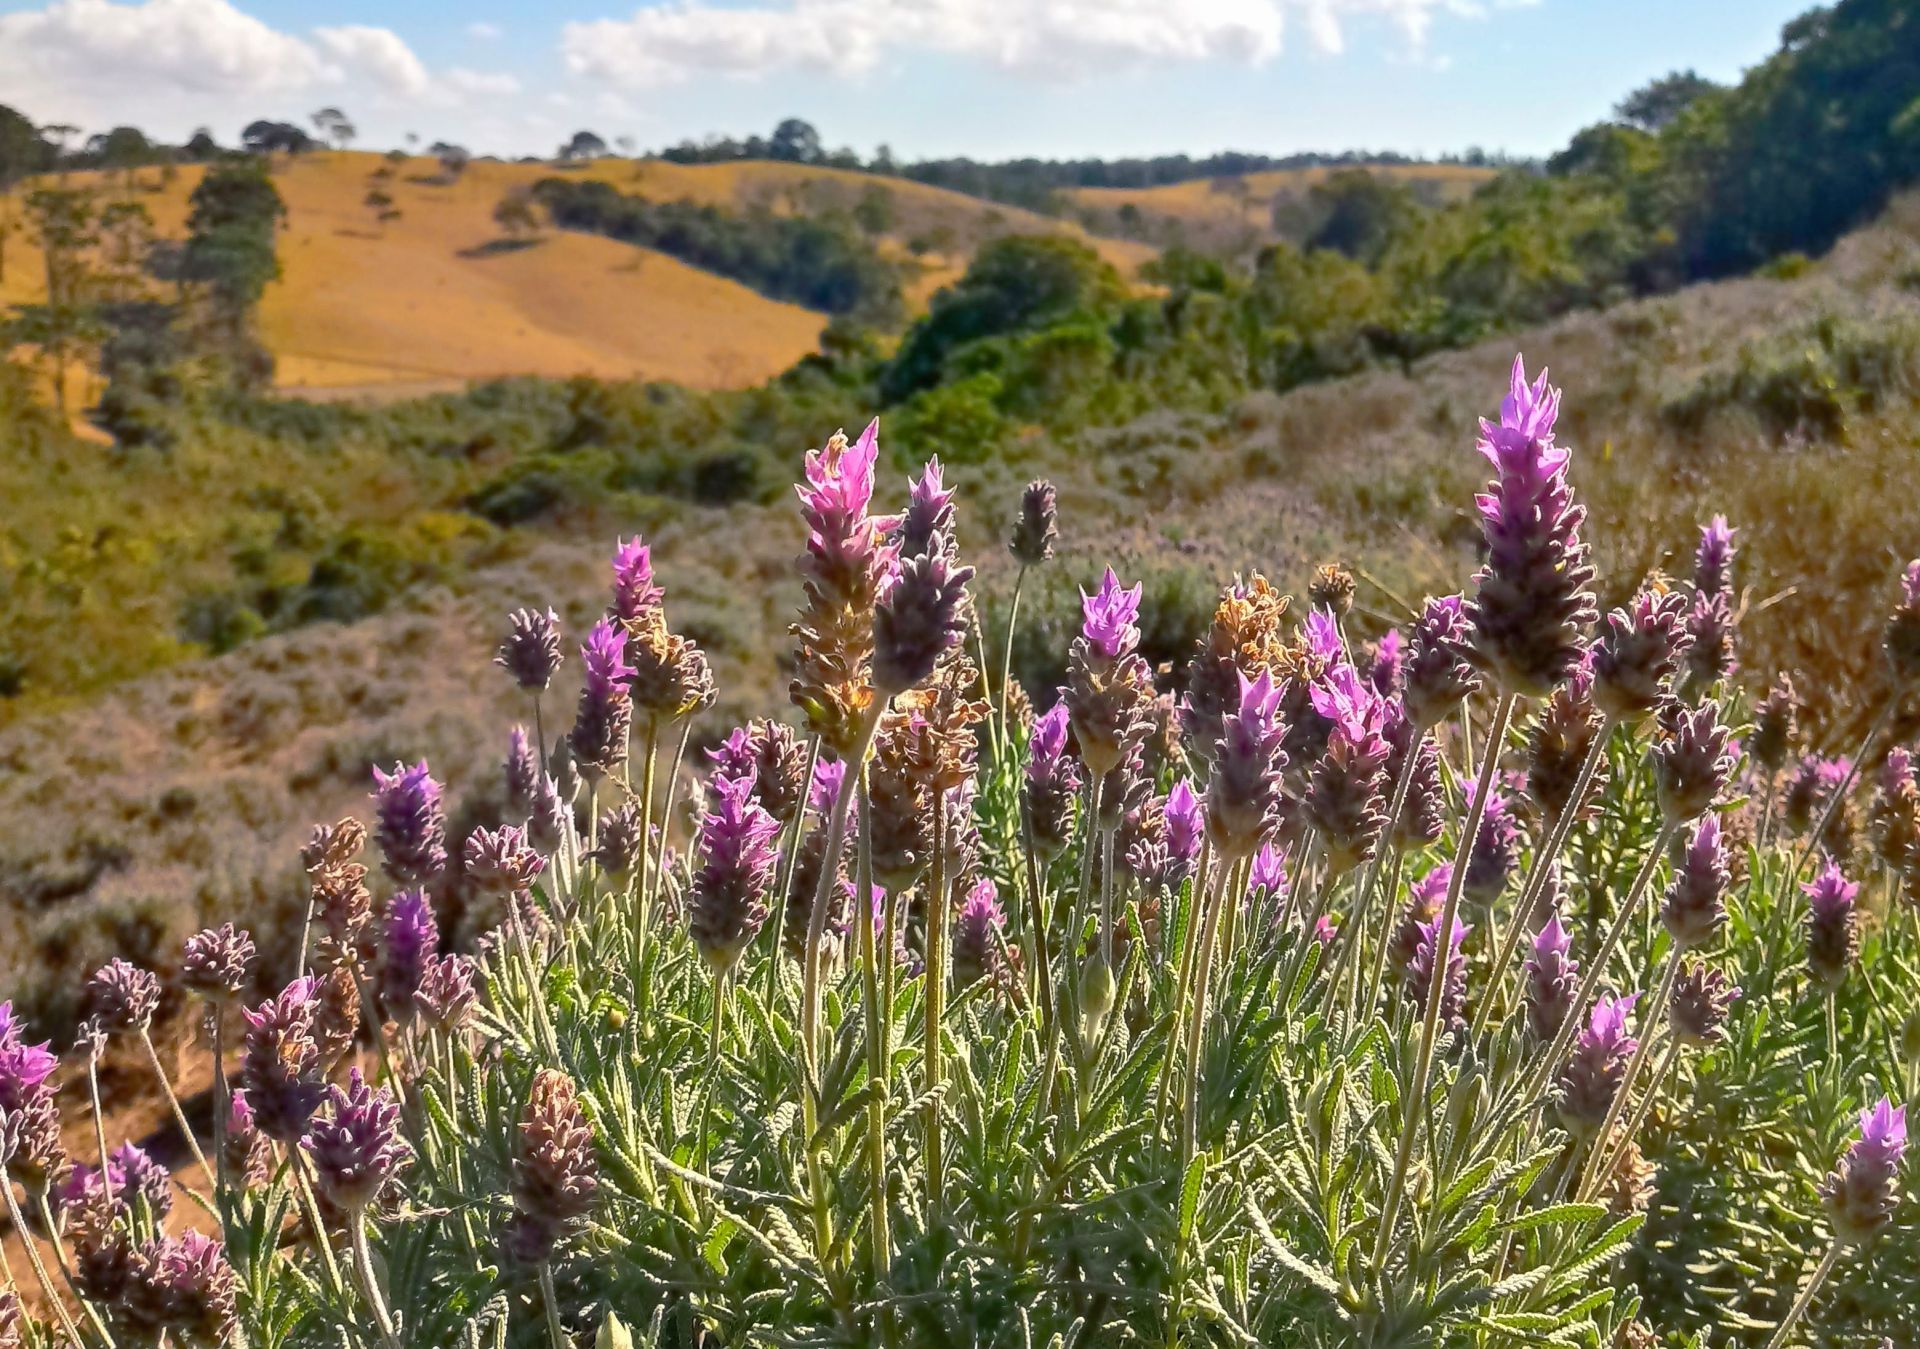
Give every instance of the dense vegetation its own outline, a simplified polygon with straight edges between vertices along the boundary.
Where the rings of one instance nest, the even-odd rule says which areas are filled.
[[[1588,460],[1555,445],[1560,393],[1515,367],[1509,394],[1482,427],[1484,563],[1459,592],[1392,615],[1391,637],[1359,642],[1350,573],[1321,569],[1301,620],[1259,573],[1235,579],[1186,655],[1180,700],[1161,699],[1141,641],[1155,617],[1111,569],[1083,601],[1055,701],[982,672],[969,655],[974,606],[955,496],[929,464],[892,517],[876,514],[877,426],[808,455],[799,508],[808,532],[787,693],[805,725],[758,719],[717,745],[685,801],[678,766],[694,716],[718,694],[705,654],[681,629],[679,585],[637,537],[615,551],[610,600],[586,632],[572,720],[552,687],[574,638],[544,606],[501,616],[497,679],[531,715],[504,737],[486,821],[460,820],[427,761],[375,768],[363,811],[315,830],[303,851],[305,913],[258,904],[165,957],[223,1070],[190,1117],[155,1046],[161,975],[117,959],[88,978],[69,1077],[101,1118],[100,1065],[131,1060],[175,1105],[161,1142],[186,1145],[174,1175],[140,1146],[62,1135],[56,1056],[0,1003],[0,1190],[28,1245],[41,1310],[76,1345],[320,1346],[648,1344],[1263,1344],[1285,1349],[1847,1343],[1900,1333],[1920,1291],[1919,1213],[1904,1119],[1920,1068],[1920,779],[1876,722],[1843,774],[1801,751],[1791,684],[1751,707],[1732,687],[1741,549],[1722,519],[1701,528],[1686,579],[1614,580],[1632,598],[1600,620],[1578,483]],[[1881,586],[1880,669],[1854,694],[1896,707],[1920,684],[1920,560]],[[1005,542],[1023,577],[1056,567],[1053,488],[1032,484]],[[219,1240],[162,1224],[196,1198]]]
[[[877,326],[896,323],[903,314],[898,269],[883,258],[850,218],[779,215],[763,210],[741,213],[688,201],[658,202],[619,191],[609,183],[552,177],[536,184],[531,195],[558,227],[592,232],[650,248],[739,281],[768,296]]]

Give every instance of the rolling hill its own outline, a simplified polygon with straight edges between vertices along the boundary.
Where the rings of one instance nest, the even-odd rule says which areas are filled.
[[[1238,250],[1279,236],[1273,220],[1277,205],[1304,203],[1311,187],[1343,169],[1315,167],[1190,180],[1151,188],[1074,188],[1064,194],[1086,228],[1118,237],[1130,231],[1164,243],[1176,238],[1188,246],[1208,250]],[[1435,205],[1463,198],[1496,175],[1492,169],[1436,164],[1354,166],[1408,187],[1419,201]],[[1130,226],[1120,213],[1131,206],[1138,220]]]
[[[909,263],[908,300],[917,307],[960,273],[978,244],[1003,233],[1079,232],[1073,225],[921,184],[844,171],[761,161],[691,166],[609,158],[565,170],[546,164],[475,161],[455,180],[426,157],[393,163],[382,184],[402,214],[383,225],[364,201],[373,173],[387,162],[374,153],[336,152],[304,155],[275,171],[289,214],[279,248],[284,277],[267,291],[260,317],[263,336],[277,358],[280,390],[310,396],[412,396],[506,374],[662,379],[697,388],[745,387],[766,380],[814,349],[826,316],[778,301],[654,251],[588,235],[551,231],[510,245],[491,216],[502,195],[563,171],[653,198],[795,214],[850,209],[875,187],[887,192],[893,218],[880,247]],[[183,234],[187,199],[203,170],[191,166],[135,190],[164,238]],[[37,299],[39,266],[30,244],[14,242],[0,303]],[[1157,251],[1144,243],[1094,240],[1103,255],[1128,275]],[[126,191],[117,181],[101,186],[109,196]]]

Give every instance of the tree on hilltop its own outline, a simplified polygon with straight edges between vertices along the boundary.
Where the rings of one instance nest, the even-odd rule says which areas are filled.
[[[559,158],[569,161],[588,160],[604,157],[608,152],[607,144],[599,135],[589,130],[579,130],[559,150]]]
[[[357,136],[357,129],[348,117],[336,107],[325,107],[311,114],[310,119],[320,136],[333,143],[336,149],[344,151]]]

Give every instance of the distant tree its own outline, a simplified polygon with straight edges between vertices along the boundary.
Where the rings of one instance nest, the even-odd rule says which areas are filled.
[[[1669,125],[1689,106],[1705,95],[1721,91],[1724,87],[1690,70],[1671,73],[1652,81],[1620,101],[1615,110],[1618,120],[1643,130],[1657,132]]]
[[[629,133],[615,137],[615,144],[624,157],[631,158],[635,156],[637,145],[637,139]]]
[[[127,199],[109,203],[99,211],[99,227],[103,242],[102,259],[106,265],[106,276],[112,298],[123,301],[135,298],[140,288],[148,253],[154,241],[154,222],[145,204],[137,200]]]
[[[1122,204],[1116,212],[1116,223],[1123,237],[1134,239],[1143,237],[1145,230],[1145,219],[1137,204],[1129,201]]]
[[[18,307],[10,327],[12,340],[33,345],[48,365],[57,407],[63,415],[67,409],[67,367],[98,335],[94,288],[96,280],[88,265],[89,252],[99,240],[92,193],[83,190],[43,186],[26,198],[26,218],[31,236],[41,251],[45,272],[45,304]]]
[[[7,239],[17,228],[13,218],[13,191],[20,181],[47,168],[51,159],[51,148],[30,120],[10,107],[0,104],[0,283],[5,280],[5,251]]]
[[[205,162],[216,158],[223,152],[208,128],[201,127],[196,129],[183,148],[184,157],[196,162]]]
[[[950,356],[977,340],[1030,329],[1076,315],[1092,315],[1111,310],[1125,294],[1118,274],[1085,243],[1056,235],[1011,235],[982,246],[960,282],[936,295],[929,312],[908,334],[882,379],[881,392],[887,403],[896,402],[941,381]]]
[[[868,184],[852,211],[855,221],[867,236],[877,238],[893,228],[897,220],[897,212],[894,194],[890,189],[878,184]]]
[[[1347,169],[1336,172],[1309,190],[1309,204],[1321,221],[1307,239],[1308,247],[1328,249],[1369,264],[1379,259],[1398,228],[1416,208],[1407,189],[1365,169]]]
[[[471,153],[464,146],[442,141],[436,141],[428,147],[429,153],[433,155],[439,163],[442,177],[450,182],[458,179],[471,161]]]
[[[541,223],[534,196],[531,190],[524,186],[516,186],[508,191],[495,206],[493,216],[495,223],[513,239],[537,234]]]
[[[601,158],[607,154],[607,143],[598,135],[588,129],[576,132],[559,150],[559,157],[564,160],[572,161]]]
[[[349,118],[337,107],[325,107],[310,115],[310,120],[322,138],[333,143],[336,149],[345,150],[357,136],[357,130]]]
[[[298,126],[288,123],[260,119],[248,124],[241,133],[242,147],[251,154],[268,156],[278,152],[293,156],[315,149],[317,142]]]
[[[787,118],[777,125],[768,144],[767,153],[771,159],[802,163],[817,163],[822,157],[822,144],[819,132],[809,123],[799,118]]]
[[[883,143],[876,147],[874,156],[870,164],[871,172],[891,176],[897,173],[899,166],[890,145]]]
[[[266,286],[280,275],[275,245],[277,229],[286,212],[285,205],[262,163],[241,161],[218,165],[208,171],[190,197],[189,236],[184,255],[184,276],[205,286],[216,335],[237,353],[245,342],[252,312]]]
[[[407,152],[398,148],[387,151],[383,158],[388,165],[397,166],[405,163],[410,157]]]

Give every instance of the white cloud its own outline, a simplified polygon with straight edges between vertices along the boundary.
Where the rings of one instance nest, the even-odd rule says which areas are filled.
[[[445,85],[456,94],[463,96],[502,97],[515,95],[521,92],[521,82],[513,75],[501,72],[480,72],[461,67],[454,67],[447,70],[442,78]]]
[[[222,0],[152,0],[123,6],[104,0],[58,0],[43,10],[0,15],[0,87],[30,91],[81,88],[132,91],[167,88],[206,94],[250,94],[314,84],[329,75],[325,60],[308,43],[274,30]]]
[[[467,25],[465,31],[470,38],[480,41],[496,41],[504,35],[500,27],[492,23],[484,21],[476,21]]]
[[[415,96],[425,93],[431,85],[431,79],[423,64],[402,39],[388,29],[350,25],[315,29],[314,36],[322,47],[344,66],[363,72],[386,92]]]
[[[0,92],[30,117],[43,123],[68,122],[91,130],[122,123],[139,125],[155,135],[180,137],[202,123],[230,132],[258,115],[302,121],[304,101],[315,97],[344,108],[367,133],[382,111],[393,118],[517,95],[522,85],[514,75],[458,67],[431,72],[402,38],[387,28],[356,25],[319,27],[306,34],[279,31],[225,0],[53,0],[40,9],[0,15]]]
[[[1038,78],[1073,79],[1149,65],[1214,62],[1258,66],[1278,55],[1288,18],[1299,19],[1312,46],[1331,55],[1345,50],[1350,20],[1385,22],[1416,52],[1425,45],[1434,16],[1485,17],[1487,0],[751,0],[743,6],[708,0],[668,0],[638,9],[630,18],[571,22],[562,28],[561,51],[572,71],[630,87],[661,85],[705,74],[752,77],[792,70],[857,76],[912,51],[953,55]],[[1502,8],[1534,0],[1490,0]]]

